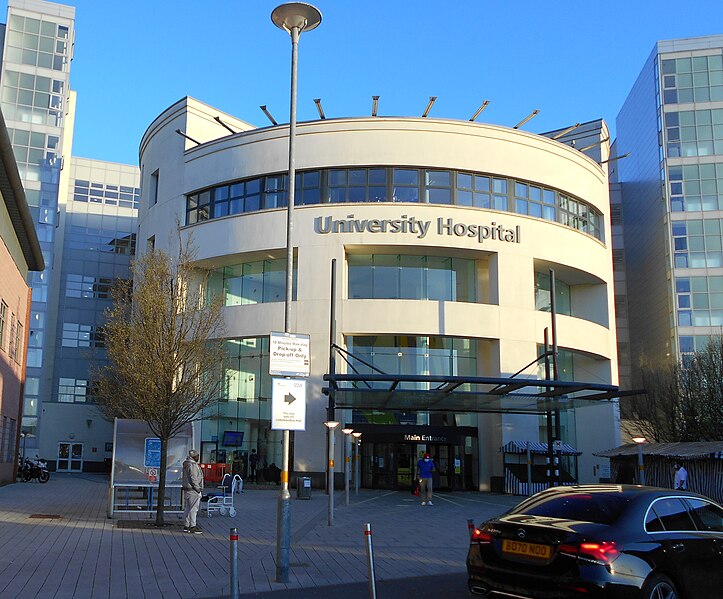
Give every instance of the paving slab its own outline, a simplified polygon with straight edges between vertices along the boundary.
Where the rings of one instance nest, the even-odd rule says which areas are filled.
[[[209,519],[201,512],[197,521],[204,531],[202,535],[183,534],[180,516],[167,514],[168,525],[161,530],[153,526],[118,527],[118,520],[135,520],[139,525],[153,521],[146,515],[132,514],[115,519],[107,518],[108,476],[52,473],[49,483],[18,483],[0,488],[0,596],[4,599],[104,599],[150,597],[193,599],[229,596],[229,530],[238,527],[238,586],[241,595],[296,589],[312,589],[335,585],[358,585],[368,582],[364,523],[371,524],[376,576],[379,582],[416,577],[463,574],[468,543],[467,518],[480,522],[509,509],[521,498],[487,493],[435,493],[434,506],[421,506],[417,498],[408,493],[377,490],[352,491],[348,508],[343,491],[336,491],[333,526],[327,526],[328,498],[321,490],[314,489],[310,500],[291,499],[291,542],[289,583],[276,583],[276,523],[278,488],[255,488],[249,485],[235,499],[236,517],[214,515]],[[53,518],[38,518],[33,515],[61,516]]]

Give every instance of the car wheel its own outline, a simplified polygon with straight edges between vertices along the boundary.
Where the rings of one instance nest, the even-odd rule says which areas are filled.
[[[643,591],[643,599],[679,599],[679,595],[672,581],[668,578],[662,575],[655,575],[645,584]]]

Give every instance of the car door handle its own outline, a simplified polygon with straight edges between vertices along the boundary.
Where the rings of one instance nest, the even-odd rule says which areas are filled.
[[[677,543],[672,546],[672,549],[677,552],[681,552],[685,550],[685,545],[682,543]]]

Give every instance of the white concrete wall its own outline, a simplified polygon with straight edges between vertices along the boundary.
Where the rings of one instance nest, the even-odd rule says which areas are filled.
[[[298,298],[291,310],[291,331],[311,334],[311,365],[306,432],[296,434],[296,458],[310,470],[324,470],[326,397],[321,395],[322,375],[328,370],[330,263],[336,257],[338,268],[337,344],[347,335],[376,333],[459,336],[495,340],[495,372],[479,374],[510,375],[534,359],[550,315],[534,309],[534,267],[541,262],[582,276],[582,282],[608,286],[577,289],[575,301],[586,318],[558,317],[558,346],[586,353],[596,376],[587,382],[617,383],[617,368],[614,324],[611,246],[563,225],[516,214],[463,207],[422,204],[381,203],[377,204],[325,204],[295,208],[294,244],[298,249]],[[516,178],[555,188],[592,204],[604,215],[600,222],[609,223],[607,176],[597,164],[578,151],[550,139],[506,128],[465,122],[410,118],[364,118],[317,121],[298,125],[297,169],[380,165],[460,169]],[[185,222],[185,194],[216,184],[264,174],[283,172],[287,170],[288,127],[282,126],[253,130],[192,147],[174,130],[192,128],[198,136],[213,109],[187,98],[166,110],[148,129],[140,147],[144,191],[151,173],[160,170],[158,204],[148,207],[145,190],[139,214],[139,249],[145,248],[145,240],[155,235],[156,247],[168,247],[176,220]],[[489,262],[489,303],[477,304],[448,302],[346,299],[345,251],[358,250],[473,256]],[[282,209],[225,217],[185,227],[184,233],[193,237],[201,264],[208,267],[241,262],[252,255],[284,255],[286,210]],[[538,439],[535,417],[480,416],[481,479],[486,486],[490,474],[501,474],[501,458],[495,448],[513,439]],[[431,223],[426,236],[387,232],[321,233],[315,230],[315,218],[348,219],[352,214],[354,219],[400,219],[404,215]],[[283,328],[283,303],[226,308],[228,336],[262,336]],[[587,453],[615,445],[617,437],[612,406],[597,407],[594,419],[577,418],[595,433],[578,434],[579,449]],[[439,218],[469,225],[489,225],[493,222],[520,233],[519,243],[442,234],[436,229]],[[534,366],[524,374],[535,376]]]

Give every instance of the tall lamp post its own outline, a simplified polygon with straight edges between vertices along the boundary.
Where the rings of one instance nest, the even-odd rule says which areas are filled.
[[[334,495],[334,460],[335,438],[335,429],[340,423],[336,421],[323,422],[328,429],[328,450],[329,454],[328,463],[328,490],[329,494],[328,507],[328,526],[333,526]]]
[[[637,444],[638,466],[638,484],[645,485],[645,471],[642,446],[646,441],[646,437],[634,437],[632,440]]]
[[[355,466],[355,495],[359,495],[360,479],[360,465],[359,446],[361,442],[360,439],[363,433],[354,431],[352,435],[354,438]]]
[[[345,490],[345,504],[348,508],[349,504],[350,478],[351,473],[350,470],[351,453],[352,449],[351,444],[351,436],[354,431],[350,428],[341,429],[344,434],[344,468]]]
[[[287,246],[284,332],[289,333],[292,296],[293,274],[293,213],[295,190],[295,154],[296,108],[298,46],[299,37],[302,31],[310,31],[317,27],[323,19],[320,11],[310,4],[294,2],[280,5],[272,11],[271,18],[275,25],[290,34],[292,46],[291,74],[289,143],[288,195],[287,200]],[[289,582],[290,527],[290,495],[288,487],[289,455],[289,430],[284,430],[282,434],[282,460],[281,487],[278,499],[277,522],[277,553],[276,578],[277,582]]]

